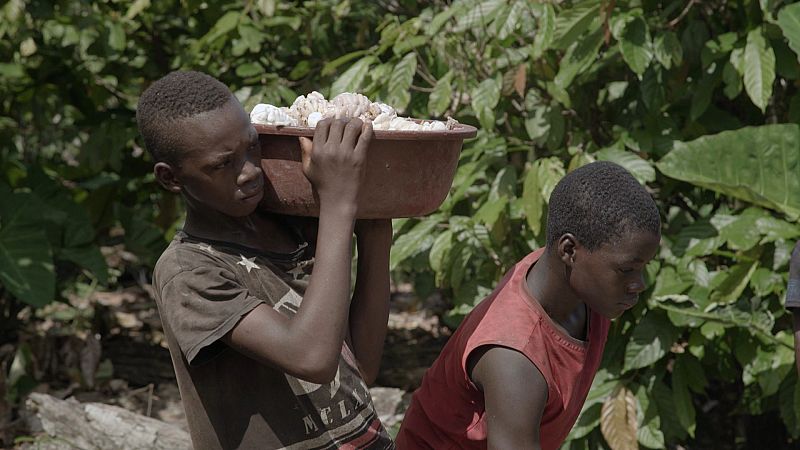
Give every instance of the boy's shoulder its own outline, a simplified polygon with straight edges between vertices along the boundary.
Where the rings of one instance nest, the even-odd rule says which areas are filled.
[[[224,247],[192,239],[184,232],[178,231],[168,246],[161,255],[155,265],[153,274],[154,280],[159,280],[163,283],[182,272],[192,271],[199,268],[205,267],[230,265],[234,256]]]

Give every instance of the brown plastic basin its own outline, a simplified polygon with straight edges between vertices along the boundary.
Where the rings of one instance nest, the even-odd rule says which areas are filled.
[[[360,193],[357,217],[365,219],[410,217],[421,216],[434,212],[444,200],[450,188],[456,169],[459,155],[464,139],[475,137],[477,128],[459,123],[453,130],[441,131],[395,131],[375,130],[373,139],[367,153],[365,181]],[[306,216],[319,216],[319,205],[316,193],[302,171],[299,136],[313,137],[314,129],[306,127],[289,127],[254,124],[260,139],[263,171],[265,175],[265,191],[260,207],[268,211],[289,215]]]

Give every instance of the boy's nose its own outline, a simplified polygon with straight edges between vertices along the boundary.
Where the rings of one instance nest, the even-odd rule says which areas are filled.
[[[635,282],[631,283],[628,287],[628,292],[632,294],[638,294],[644,291],[646,288],[644,277],[642,273]]]
[[[262,170],[260,165],[255,164],[251,161],[247,160],[244,164],[240,173],[237,179],[237,184],[240,186],[245,186],[252,183],[257,180],[262,176]]]

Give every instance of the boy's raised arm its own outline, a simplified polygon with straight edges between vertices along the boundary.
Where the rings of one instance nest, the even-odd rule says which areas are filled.
[[[540,450],[540,422],[546,405],[548,394],[548,386],[539,369],[526,357],[518,351],[499,346],[478,347],[467,363],[472,362],[471,378],[478,388],[483,391],[485,403],[485,412],[487,420],[487,447],[492,450],[531,449]]]
[[[389,258],[392,241],[392,228],[391,219],[383,220],[357,220],[355,228],[358,251],[357,273],[354,293],[350,311],[349,333],[353,348],[363,378],[369,384],[373,383],[378,373],[386,333],[389,308]]]
[[[359,188],[363,179],[365,154],[372,137],[371,124],[364,124],[358,119],[332,121],[328,119],[320,122],[316,127],[313,143],[301,139],[304,172],[316,189],[320,200],[320,216],[314,269],[300,307],[292,318],[285,317],[263,303],[248,314],[223,338],[230,346],[259,361],[278,367],[283,371],[299,378],[320,384],[328,382],[335,376],[342,346],[347,330],[350,296],[351,243]]]

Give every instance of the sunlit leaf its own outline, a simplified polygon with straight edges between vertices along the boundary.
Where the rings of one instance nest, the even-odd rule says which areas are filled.
[[[775,78],[775,55],[773,50],[767,43],[762,33],[758,28],[748,33],[744,56],[745,61],[744,72],[744,84],[746,92],[755,105],[764,111],[772,95],[772,85]]]
[[[777,17],[778,24],[783,32],[784,35],[788,41],[789,45],[800,60],[800,4],[795,3],[787,5],[780,10]]]
[[[792,217],[800,216],[800,164],[800,128],[794,124],[786,124],[744,128],[702,137],[690,142],[676,142],[674,149],[656,164],[657,168],[667,176],[681,180],[772,209],[783,212]]]

